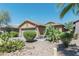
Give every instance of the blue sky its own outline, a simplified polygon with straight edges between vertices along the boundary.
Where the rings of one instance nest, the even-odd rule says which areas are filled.
[[[9,24],[20,24],[24,21],[28,19],[32,19],[30,20],[37,22],[41,24],[44,24],[50,21],[56,22],[59,23],[64,23],[68,21],[75,20],[77,20],[79,17],[78,16],[74,16],[71,10],[67,15],[66,13],[66,16],[62,19],[60,19],[59,16],[60,12],[62,9],[63,8],[58,8],[56,4],[51,3],[47,4],[49,3],[42,3],[44,4],[41,3],[37,4],[39,3],[35,4],[31,3],[26,3],[24,4],[0,4],[0,10],[8,10],[10,14],[11,18],[11,23]]]

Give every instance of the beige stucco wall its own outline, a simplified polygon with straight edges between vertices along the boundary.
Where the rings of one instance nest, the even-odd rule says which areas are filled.
[[[45,27],[41,26],[38,26],[39,34],[43,35],[45,31]]]
[[[39,36],[40,34],[38,27],[36,27],[37,38]]]
[[[77,22],[74,24],[75,28],[75,33],[79,33],[79,22]]]
[[[20,36],[23,35],[23,30],[21,29],[28,28],[35,28],[37,35],[37,36],[42,35],[42,34],[45,30],[45,27],[41,26],[38,26],[34,24],[27,22],[23,24],[19,29],[19,34]],[[62,32],[63,31],[63,27],[61,26],[55,26],[55,28],[56,28],[60,31]]]
[[[64,27],[60,26],[54,26],[55,28],[62,32],[64,29]]]
[[[33,25],[29,23],[27,23],[23,24],[20,28],[35,28],[35,25]]]
[[[21,29],[28,28],[35,28],[37,35],[38,37],[40,35],[38,27],[36,27],[36,25],[30,23],[26,23],[22,25],[19,29],[19,36],[23,36],[23,30]]]
[[[59,27],[58,30],[62,32],[62,27]]]

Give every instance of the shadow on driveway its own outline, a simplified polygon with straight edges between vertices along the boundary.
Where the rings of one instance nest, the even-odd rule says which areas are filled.
[[[37,41],[38,40],[34,40],[30,41],[26,41],[26,42],[33,43]]]
[[[63,56],[79,56],[79,55],[76,54],[79,54],[79,47],[77,46],[76,45],[76,44],[71,45],[70,44],[68,48],[64,48],[63,44],[59,44],[58,47],[58,51],[59,51],[65,55]]]

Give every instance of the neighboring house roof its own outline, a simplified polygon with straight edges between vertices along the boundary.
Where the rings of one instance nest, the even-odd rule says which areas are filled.
[[[27,22],[33,24],[37,26],[41,26],[44,27],[49,24],[51,24],[55,26],[65,26],[63,25],[58,23],[52,22],[47,22],[47,23],[43,25],[38,23],[39,22],[35,22],[30,20],[27,20],[25,21],[21,24],[18,26],[20,27]]]
[[[7,28],[5,27],[10,28],[18,28],[18,26],[16,25],[1,25],[1,28]]]
[[[65,26],[63,25],[58,23],[52,22],[48,22],[44,25],[51,25],[49,24],[56,26]]]
[[[78,22],[79,22],[79,20],[77,20],[73,22],[74,24]]]
[[[18,26],[20,27],[27,22],[33,24],[37,26],[43,26],[45,25],[38,24],[32,21],[28,20],[24,21],[21,25]]]
[[[44,25],[51,24],[57,24],[54,22],[48,22]]]
[[[14,28],[18,29],[18,25],[10,25],[6,27],[12,28]]]

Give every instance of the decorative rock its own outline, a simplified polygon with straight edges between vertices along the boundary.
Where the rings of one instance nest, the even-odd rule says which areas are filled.
[[[53,50],[54,56],[57,56],[57,48],[54,47]]]

